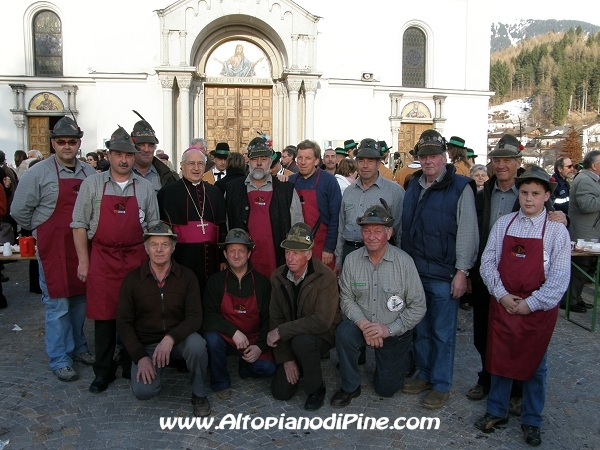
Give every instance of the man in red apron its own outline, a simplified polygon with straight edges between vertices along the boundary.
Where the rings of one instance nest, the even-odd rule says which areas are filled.
[[[269,330],[269,307],[271,286],[269,280],[263,275],[255,271],[249,259],[255,244],[243,229],[231,229],[227,235],[225,241],[219,244],[227,261],[227,269],[216,274],[210,278],[203,298],[205,339],[207,343],[210,359],[211,387],[219,399],[228,399],[232,396],[230,375],[227,369],[227,355],[233,354],[239,357],[239,374],[242,379],[250,377],[256,378],[273,376],[276,366],[271,351],[266,342],[266,337]]]
[[[95,321],[95,341],[96,361],[94,365],[95,379],[89,388],[92,393],[103,392],[114,379],[117,364],[113,359],[116,342],[116,313],[119,290],[124,276],[147,260],[143,244],[143,234],[147,227],[159,223],[158,208],[154,189],[151,183],[132,172],[135,153],[139,152],[130,135],[120,126],[112,135],[106,145],[109,151],[110,170],[89,177],[82,185],[73,212],[72,227],[79,264],[76,270],[78,278],[85,283],[88,298],[86,316]]]
[[[522,380],[523,400],[521,422],[527,444],[534,446],[541,444],[540,430],[545,397],[547,349],[556,323],[558,304],[568,285],[570,273],[570,240],[566,227],[562,224],[549,221],[544,204],[557,187],[542,168],[535,166],[514,179],[519,192],[520,211],[501,217],[494,225],[482,258],[480,273],[491,295],[488,331],[486,369],[492,374],[486,414],[476,422],[474,426],[488,433],[494,426],[508,422],[509,399],[513,380]]]
[[[248,146],[249,154],[249,175],[244,178],[240,178],[227,184],[226,190],[227,216],[229,228],[239,228],[247,230],[257,246],[250,256],[255,270],[269,278],[278,266],[285,264],[284,250],[280,246],[291,226],[295,222],[303,221],[302,209],[298,195],[292,183],[279,181],[276,177],[272,177],[269,172],[273,150],[267,140],[262,136],[253,139]]]
[[[83,330],[86,306],[85,285],[77,276],[77,258],[70,224],[74,207],[82,180],[96,172],[89,164],[80,162],[77,158],[83,133],[72,118],[64,117],[58,121],[50,133],[52,146],[56,153],[24,172],[12,203],[12,216],[25,229],[32,230],[37,242],[40,284],[45,311],[45,341],[50,367],[61,381],[72,381],[79,378],[73,367],[73,360],[93,365],[94,357],[88,353],[87,343]]]
[[[337,241],[339,217],[342,195],[337,181],[333,175],[316,167],[322,155],[320,147],[315,141],[305,140],[297,145],[297,163],[299,172],[291,176],[289,181],[293,183],[300,199],[305,223],[313,228],[314,235],[314,242],[313,255],[333,270],[334,266],[334,254]]]

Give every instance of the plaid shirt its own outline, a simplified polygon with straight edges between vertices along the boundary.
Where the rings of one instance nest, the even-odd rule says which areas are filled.
[[[526,300],[531,311],[552,309],[559,303],[569,284],[571,269],[571,251],[569,235],[565,225],[547,220],[545,233],[543,238],[544,258],[544,272],[546,280],[540,288],[532,293]],[[498,271],[498,267],[502,254],[502,246],[507,227],[513,217],[518,216],[511,225],[507,235],[526,238],[541,238],[543,226],[547,215],[545,209],[540,215],[531,218],[524,215],[521,211],[500,217],[494,225],[482,256],[480,274],[490,293],[498,300],[509,293],[504,287]]]

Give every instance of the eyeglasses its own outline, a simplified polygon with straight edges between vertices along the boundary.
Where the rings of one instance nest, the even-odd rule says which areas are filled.
[[[205,166],[205,163],[200,161],[201,162],[187,161],[180,163],[186,165],[191,168],[192,166],[195,167],[200,168]]]
[[[71,146],[75,146],[80,141],[77,139],[72,139],[66,140],[62,139],[59,139],[55,140],[56,144],[60,146],[64,146],[67,144],[69,144]]]

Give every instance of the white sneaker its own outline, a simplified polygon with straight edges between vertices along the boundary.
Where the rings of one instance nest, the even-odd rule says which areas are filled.
[[[78,379],[79,379],[79,375],[76,373],[72,366],[66,366],[59,369],[53,370],[53,373],[57,376],[59,380],[67,382],[74,381]]]

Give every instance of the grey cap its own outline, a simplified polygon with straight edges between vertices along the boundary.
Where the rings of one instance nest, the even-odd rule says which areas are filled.
[[[518,189],[525,181],[529,180],[533,180],[542,181],[548,188],[551,193],[555,192],[558,183],[553,181],[548,173],[542,168],[534,165],[521,174],[521,176],[515,177],[515,184]]]
[[[518,139],[514,136],[509,134],[504,134],[500,139],[496,145],[493,151],[490,152],[488,156],[491,157],[505,157],[521,158],[523,146]]]
[[[394,222],[394,218],[392,216],[389,208],[387,204],[384,199],[380,198],[381,205],[374,205],[368,208],[365,212],[362,217],[357,218],[357,222],[360,226],[369,225],[382,225],[386,227],[392,227]]]
[[[159,222],[159,223],[153,226],[148,228],[147,232],[145,232],[143,236],[143,240],[146,241],[149,237],[154,236],[165,236],[170,238],[175,241],[177,241],[177,236],[168,225],[163,222]]]
[[[48,133],[52,139],[59,137],[70,137],[81,138],[84,134],[77,124],[72,118],[65,116],[60,119],[55,125],[53,129],[48,132]]]
[[[118,151],[128,153],[140,153],[139,148],[135,144],[131,137],[126,131],[123,127],[119,126],[117,130],[112,134],[110,140],[105,143],[106,147],[111,151]]]
[[[383,156],[378,141],[370,138],[366,138],[361,141],[357,151],[356,150],[355,157],[358,158],[383,159]]]
[[[242,229],[238,228],[235,228],[230,230],[227,234],[224,242],[218,244],[220,249],[224,250],[228,244],[239,244],[246,245],[250,251],[253,249],[255,245],[248,233]]]
[[[445,140],[441,134],[435,130],[429,129],[424,131],[421,135],[417,144],[417,152],[419,156],[439,154],[446,152],[447,148]]]

